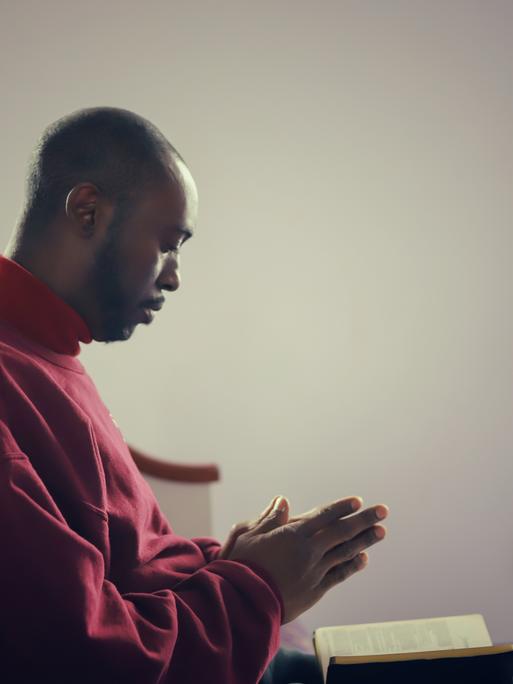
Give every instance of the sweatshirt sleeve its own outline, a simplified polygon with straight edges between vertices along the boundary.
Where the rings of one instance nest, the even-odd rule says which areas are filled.
[[[221,545],[219,541],[213,538],[207,537],[202,537],[198,538],[193,538],[192,541],[198,545],[202,552],[206,563],[210,563],[212,561],[217,559],[221,548]]]
[[[42,681],[85,683],[162,684],[256,684],[278,647],[281,616],[280,598],[259,569],[236,561],[214,560],[193,573],[170,589],[157,590],[152,593],[122,593],[105,575],[105,559],[97,547],[71,529],[26,455],[10,447],[0,457],[0,542],[2,558],[0,569],[1,610],[0,615],[0,681],[19,681],[5,678],[15,670],[21,681],[29,681],[31,675]]]

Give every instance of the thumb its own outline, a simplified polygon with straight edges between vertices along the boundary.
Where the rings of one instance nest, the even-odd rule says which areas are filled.
[[[287,523],[289,515],[289,503],[287,497],[279,496],[274,501],[273,506],[268,508],[264,513],[268,514],[261,517],[255,531],[261,534],[268,532],[281,526]]]
[[[255,522],[257,525],[260,523],[270,514],[274,507],[276,503],[280,498],[279,496],[275,496],[270,502],[268,505],[258,517]]]

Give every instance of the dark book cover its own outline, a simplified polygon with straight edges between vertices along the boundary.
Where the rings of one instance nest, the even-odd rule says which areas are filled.
[[[456,684],[513,684],[513,652],[508,652],[482,656],[454,658],[421,659],[415,660],[376,662],[370,662],[358,664],[339,664],[331,663],[328,669],[327,684],[364,684],[390,682],[397,684]]]

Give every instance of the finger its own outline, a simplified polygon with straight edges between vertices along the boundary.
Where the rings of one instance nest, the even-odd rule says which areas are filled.
[[[323,578],[319,585],[319,589],[322,595],[335,586],[343,582],[356,573],[364,569],[368,563],[368,556],[364,551],[350,561],[344,562],[331,569]]]
[[[300,517],[302,518],[294,523],[297,529],[307,536],[311,536],[331,523],[340,518],[352,514],[361,507],[362,501],[360,497],[349,497],[333,502],[326,506],[316,508]]]
[[[238,523],[232,527],[225,543],[222,547],[218,555],[218,559],[223,559],[227,558],[230,554],[239,536],[249,530],[252,523],[245,521],[247,522]]]
[[[257,524],[261,522],[264,518],[268,516],[272,510],[279,497],[280,496],[275,496],[271,501],[267,507],[260,515],[257,519],[256,522]]]
[[[283,525],[288,521],[289,507],[289,503],[286,497],[280,496],[275,500],[274,505],[269,513],[254,529],[255,533],[261,534],[269,532]]]
[[[377,523],[387,518],[389,511],[387,506],[379,504],[363,510],[349,517],[337,519],[315,534],[315,541],[323,554],[335,547],[354,538]]]
[[[321,565],[323,574],[327,573],[333,568],[345,562],[350,561],[356,557],[366,549],[384,539],[386,535],[386,528],[380,525],[377,525],[372,528],[363,532],[351,540],[332,549],[322,558]]]

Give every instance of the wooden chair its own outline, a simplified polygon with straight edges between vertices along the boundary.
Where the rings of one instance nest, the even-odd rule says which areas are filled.
[[[211,491],[210,485],[220,480],[220,472],[218,466],[214,464],[186,464],[159,460],[129,445],[131,455],[139,469],[153,490],[161,509],[171,524],[175,533],[189,538],[212,535],[212,514]]]

